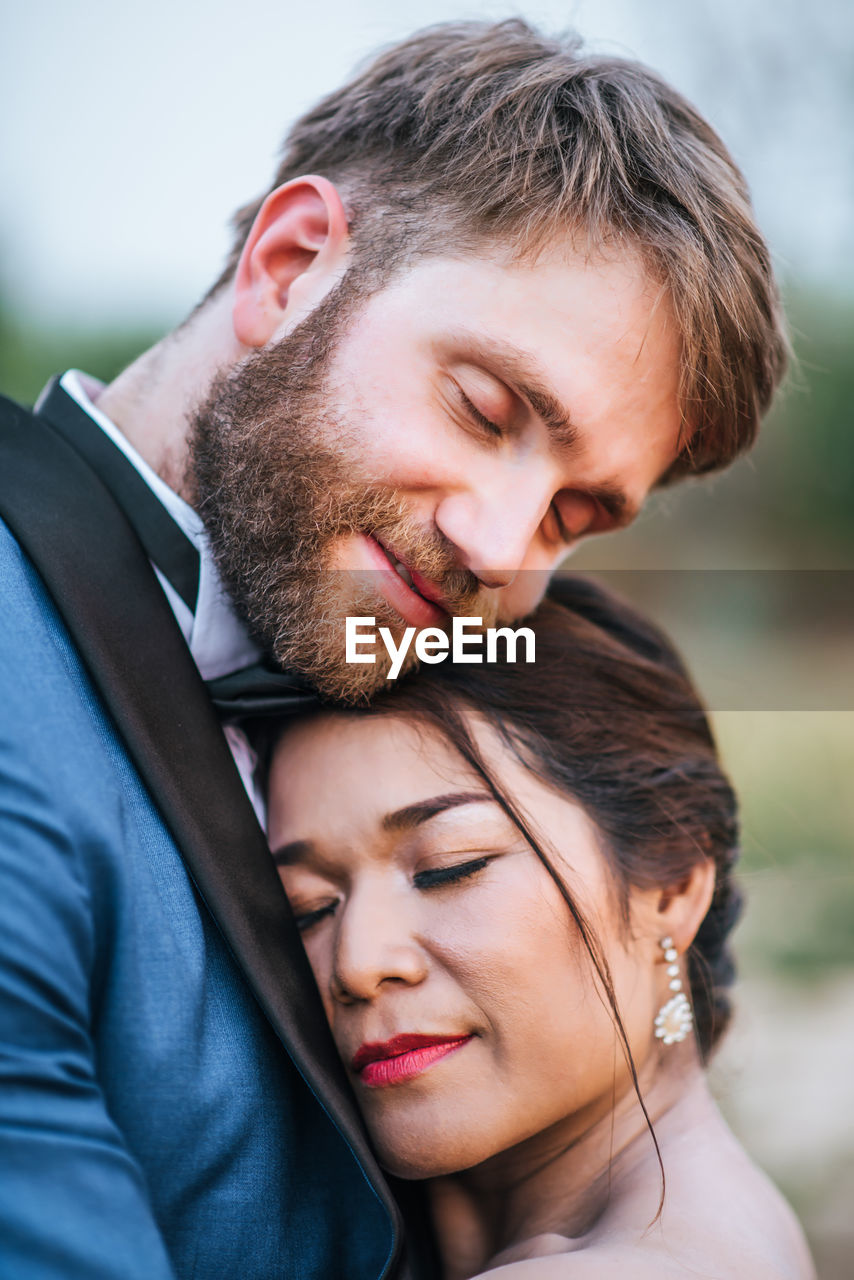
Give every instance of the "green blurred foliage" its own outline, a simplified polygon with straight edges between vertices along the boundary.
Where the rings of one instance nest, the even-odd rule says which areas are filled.
[[[26,405],[31,405],[50,376],[70,368],[78,368],[105,381],[109,381],[162,334],[151,330],[117,327],[100,330],[59,328],[47,322],[38,326],[22,323],[15,315],[11,307],[0,299],[0,393]]]
[[[736,947],[747,968],[808,981],[854,965],[854,858],[851,851],[854,826],[854,711],[729,711],[712,716],[721,753],[741,800],[742,848],[740,875],[748,899],[743,923]]]
[[[654,493],[629,537],[618,534],[590,541],[573,558],[573,564],[588,568],[830,568],[854,567],[854,299],[843,301],[792,288],[786,294],[794,353],[790,375],[763,425],[755,448],[726,472]]]
[[[840,544],[849,554],[854,546],[854,306],[801,291],[793,291],[786,304],[791,323],[795,360],[789,381],[762,434],[754,456],[756,471],[762,475],[762,522],[769,531],[784,527],[803,531],[806,538]]]

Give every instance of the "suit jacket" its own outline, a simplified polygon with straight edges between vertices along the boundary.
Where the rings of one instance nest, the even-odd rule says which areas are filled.
[[[198,673],[144,552],[108,491],[73,448],[43,420],[3,400],[0,404],[0,1244],[0,1275],[22,1280],[129,1280],[320,1277],[374,1280],[400,1271],[400,1216],[367,1144],[266,846]]]

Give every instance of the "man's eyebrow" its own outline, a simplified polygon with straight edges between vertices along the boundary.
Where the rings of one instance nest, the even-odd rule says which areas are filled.
[[[630,500],[624,490],[619,485],[604,484],[590,487],[589,492],[600,504],[612,519],[615,525],[629,525],[639,513],[641,507],[636,503]]]
[[[544,371],[531,355],[499,340],[478,335],[464,329],[443,334],[443,345],[461,347],[473,362],[483,365],[508,380],[512,385],[528,402],[547,428],[553,444],[558,450],[570,450],[578,446],[579,433],[568,410],[550,388]]]
[[[491,802],[491,795],[482,791],[468,791],[443,794],[420,801],[386,814],[382,820],[383,831],[400,832],[411,830],[441,813],[453,808],[468,804]]]

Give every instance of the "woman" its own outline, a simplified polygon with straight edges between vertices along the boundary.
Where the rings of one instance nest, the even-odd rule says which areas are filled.
[[[568,606],[546,603],[535,616],[536,664],[425,668],[399,691],[362,712],[324,713],[289,730],[274,752],[270,788],[270,836],[335,1037],[381,1161],[396,1176],[425,1179],[446,1278],[497,1272],[505,1280],[673,1277],[807,1278],[814,1274],[800,1230],[786,1204],[734,1140],[709,1095],[702,1069],[728,1023],[732,967],[726,944],[740,904],[731,876],[736,850],[735,800],[718,762],[706,717],[676,655],[657,631],[601,590],[581,581],[564,584]]]

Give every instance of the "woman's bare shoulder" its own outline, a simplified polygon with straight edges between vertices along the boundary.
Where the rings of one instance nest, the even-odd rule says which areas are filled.
[[[712,1273],[686,1269],[684,1264],[669,1258],[664,1253],[623,1245],[596,1245],[578,1250],[574,1243],[567,1240],[565,1249],[559,1249],[556,1239],[547,1256],[538,1256],[499,1266],[484,1273],[474,1280],[602,1280],[606,1277],[618,1277],[622,1280],[689,1280],[722,1280]]]
[[[659,1125],[667,1181],[663,1205],[656,1206],[658,1167],[649,1159],[641,1159],[612,1184],[609,1205],[586,1234],[578,1237],[553,1233],[531,1237],[496,1258],[478,1280],[680,1280],[815,1280],[815,1273],[803,1232],[789,1205],[732,1134],[714,1107],[709,1108],[703,1124],[668,1132],[666,1122]]]
[[[782,1272],[772,1264],[765,1266],[753,1260],[746,1270],[723,1263],[723,1270],[717,1262],[703,1263],[673,1256],[667,1249],[623,1244],[594,1245],[580,1250],[568,1239],[564,1250],[554,1247],[548,1254],[502,1265],[485,1272],[474,1280],[603,1280],[618,1277],[622,1280],[791,1280],[790,1274]]]
[[[626,1221],[611,1224],[610,1238],[575,1239],[552,1233],[530,1240],[511,1256],[499,1256],[492,1267],[476,1280],[602,1280],[617,1277],[621,1280],[815,1280],[815,1274],[803,1234],[787,1203],[755,1167],[750,1165],[744,1177],[733,1179],[746,1205],[737,1207],[724,1189],[693,1197],[688,1178],[669,1196],[661,1219],[639,1231],[631,1213]]]

